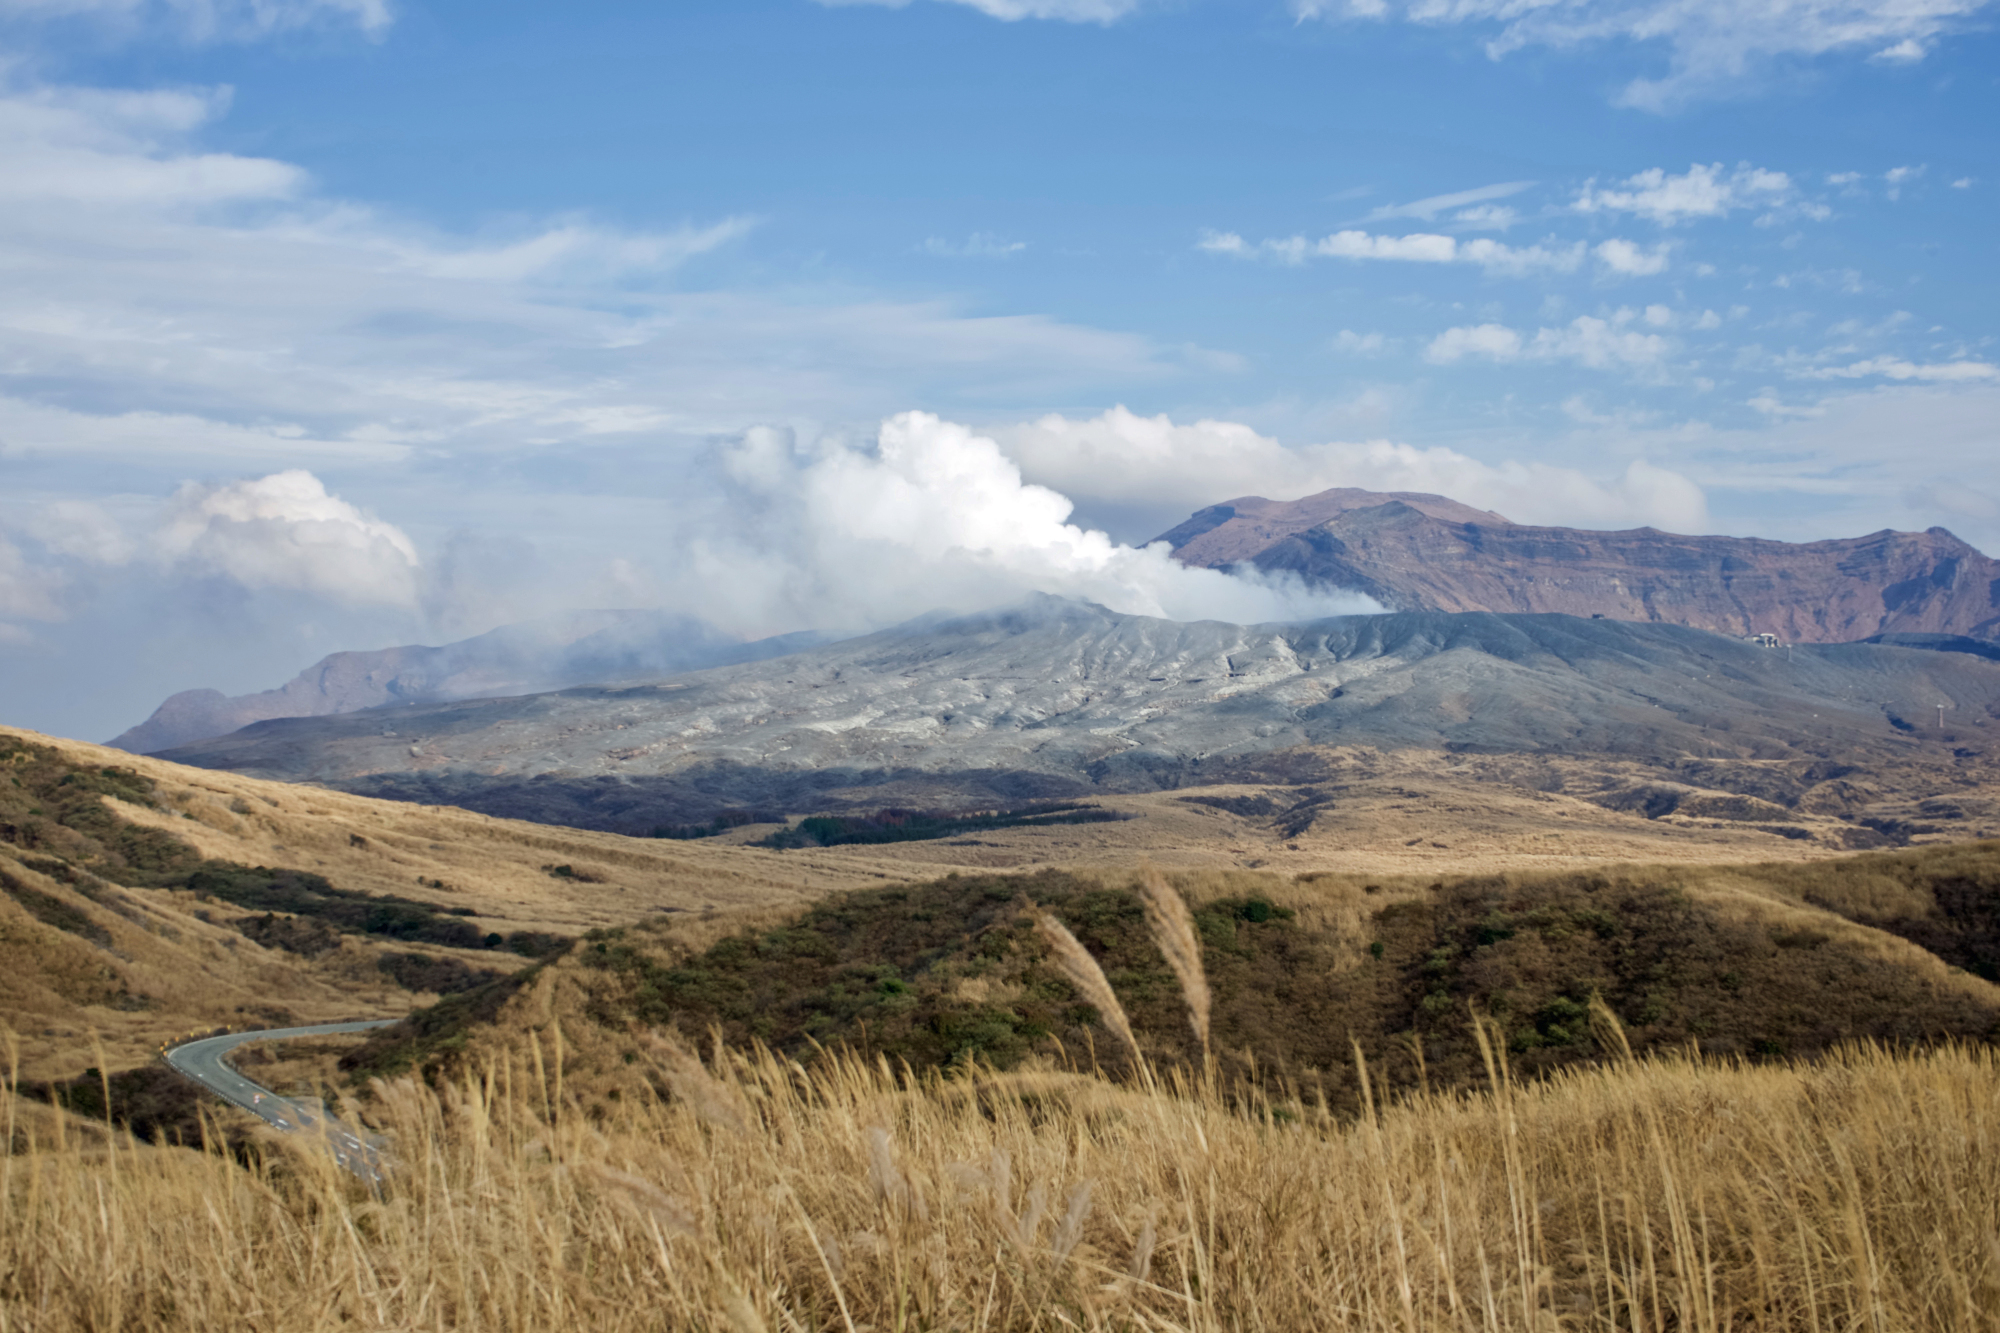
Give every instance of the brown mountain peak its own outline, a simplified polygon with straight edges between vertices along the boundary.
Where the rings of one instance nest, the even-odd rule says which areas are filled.
[[[1674,534],[1647,527],[1615,532],[1520,524],[1445,497],[1339,488],[1287,503],[1250,496],[1205,509],[1162,537],[1185,564],[1220,568],[1244,562],[1294,573],[1313,583],[1362,591],[1399,610],[1553,613],[1678,624],[1732,634],[1774,633],[1789,642],[1846,642],[1884,633],[1950,634],[2000,640],[2000,564],[1940,526],[1919,533],[1885,530],[1854,538],[1791,543],[1768,539]]]

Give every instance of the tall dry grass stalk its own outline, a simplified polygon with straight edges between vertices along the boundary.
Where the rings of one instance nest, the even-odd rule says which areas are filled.
[[[1204,969],[1200,941],[1188,905],[1158,870],[1147,864],[1140,871],[1139,894],[1151,936],[1179,982],[1188,1010],[1190,1025],[1199,1044],[1205,1062],[1209,1054],[1211,997]]]
[[[1034,915],[1036,929],[1050,950],[1054,962],[1084,1000],[1098,1011],[1100,1018],[1121,1044],[1135,1065],[1143,1063],[1138,1045],[1127,1015],[1096,960],[1064,925],[1046,911],[1036,909]]]
[[[220,1154],[119,1145],[71,1131],[59,1141],[23,1117],[0,1203],[0,1330],[171,1333],[244,1328],[287,1330],[775,1330],[1369,1330],[1991,1330],[2000,1325],[2000,1068],[1991,1049],[1948,1048],[1917,1056],[1858,1048],[1811,1068],[1636,1060],[1511,1087],[1497,1048],[1495,1092],[1378,1102],[1369,1120],[1344,1125],[1307,1106],[1254,1101],[1194,1079],[1148,1089],[1047,1069],[924,1080],[854,1056],[831,1055],[809,1072],[770,1052],[724,1053],[703,1072],[756,1110],[741,1132],[722,1132],[694,1098],[658,1099],[637,1076],[626,1095],[596,1104],[536,1087],[529,1053],[434,1090],[406,1081],[380,1087],[375,1124],[393,1140],[395,1172],[378,1199],[310,1145],[286,1139],[249,1170]]]

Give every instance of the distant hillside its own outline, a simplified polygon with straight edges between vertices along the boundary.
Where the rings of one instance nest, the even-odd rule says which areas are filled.
[[[1851,642],[1882,634],[1936,634],[2000,640],[2000,564],[1940,527],[1919,534],[1884,531],[1857,538],[1797,544],[1757,539],[1669,534],[1649,528],[1616,532],[1522,525],[1437,497],[1336,490],[1286,503],[1249,496],[1205,509],[1160,537],[1185,564],[1220,568],[1243,562],[1368,594],[1398,610],[1552,613],[1682,625],[1738,635],[1769,633],[1797,643]]]
[[[238,730],[251,723],[285,717],[316,717],[412,701],[443,701],[654,678],[704,667],[778,657],[828,641],[827,634],[805,632],[745,643],[693,618],[654,611],[586,611],[503,627],[477,637],[437,647],[413,646],[331,654],[278,689],[232,698],[212,689],[186,690],[167,699],[150,718],[109,742],[113,747],[136,753],[153,753]]]

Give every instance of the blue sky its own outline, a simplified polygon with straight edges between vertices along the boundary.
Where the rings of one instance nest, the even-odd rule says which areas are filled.
[[[1144,612],[1253,618],[1334,608],[1297,590],[1186,576],[1136,546],[1198,506],[1248,492],[1289,497],[1334,485],[1438,490],[1526,521],[1814,539],[1937,524],[2000,551],[2000,384],[1992,191],[2000,181],[2000,47],[1985,0],[1553,0],[1176,0],[472,4],[345,0],[0,0],[0,720],[95,737],[123,728],[177,688],[261,689],[333,649],[446,639],[573,606],[668,605],[747,634],[868,625],[1042,587]]]

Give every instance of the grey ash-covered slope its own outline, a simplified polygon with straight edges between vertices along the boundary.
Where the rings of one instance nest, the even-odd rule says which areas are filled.
[[[1944,704],[1958,729],[2000,719],[2000,664],[1969,654],[1860,643],[1769,649],[1696,629],[1546,615],[1399,613],[1287,625],[1182,623],[1116,614],[1095,606],[1040,596],[1007,612],[924,622],[770,661],[706,670],[639,687],[596,688],[269,722],[161,756],[179,762],[585,826],[633,830],[745,803],[808,811],[855,800],[935,804],[1157,789],[1228,780],[1280,780],[1303,747],[1338,745],[1669,757],[1890,759],[1915,752]]]
[[[109,742],[114,748],[149,754],[232,732],[252,723],[278,718],[323,716],[412,701],[439,702],[646,679],[717,665],[759,660],[809,648],[835,637],[808,631],[745,644],[689,617],[654,611],[604,610],[579,612],[510,625],[473,638],[439,646],[409,646],[331,654],[279,688],[233,698],[213,689],[187,690],[171,696],[148,719]]]

